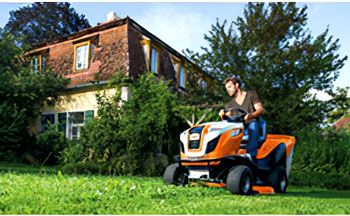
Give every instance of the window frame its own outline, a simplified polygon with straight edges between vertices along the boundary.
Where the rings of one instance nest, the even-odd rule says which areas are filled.
[[[73,67],[73,71],[76,72],[82,71],[88,69],[89,69],[90,65],[90,64],[91,42],[89,39],[88,41],[84,41],[79,43],[74,44],[74,56]],[[76,68],[77,58],[77,49],[80,47],[88,45],[86,46],[88,46],[87,53],[87,64],[86,68],[78,69]]]
[[[37,55],[33,55],[31,58],[31,69],[33,73],[37,74],[41,72],[41,67],[42,69],[41,65],[42,59],[42,54],[35,54]],[[33,69],[34,65],[33,64],[33,60],[34,58],[38,58],[37,69],[37,71],[34,71]]]
[[[153,44],[151,44],[149,51],[150,52],[149,65],[149,71],[157,75],[161,74],[160,73],[160,49],[156,46]],[[157,68],[156,70],[158,71],[152,71],[152,49],[154,49],[157,53]]]
[[[88,122],[96,117],[96,110],[90,109],[85,110],[85,109],[83,110],[73,110],[62,112],[60,113],[66,113],[66,137],[71,140],[80,138],[81,128],[81,127],[86,126],[86,125]],[[70,117],[74,114],[72,113],[83,113],[83,121],[78,123],[73,123],[73,119]],[[73,136],[73,127],[78,127],[77,135],[75,136]],[[90,119],[86,119],[87,115],[87,112],[92,112],[92,115]]]
[[[187,67],[185,63],[182,62],[180,66],[179,73],[179,83],[178,87],[181,88],[186,89],[187,74],[186,70],[187,72]],[[181,86],[181,79],[180,81],[181,75],[181,68],[183,68],[184,74],[184,86]]]

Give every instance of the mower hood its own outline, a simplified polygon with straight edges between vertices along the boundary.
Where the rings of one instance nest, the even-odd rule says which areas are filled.
[[[180,140],[182,143],[184,148],[184,152],[187,157],[201,157],[205,155],[208,143],[209,142],[229,130],[238,129],[243,129],[244,128],[243,123],[234,123],[226,121],[221,121],[219,122],[212,122],[200,124],[201,125],[196,125],[185,131],[180,134]],[[190,140],[199,140],[199,142],[202,142],[202,147],[200,151],[192,152],[194,151],[189,151],[189,146],[188,144]],[[203,133],[203,128],[207,128],[207,133]],[[239,134],[239,130],[237,130],[238,134],[232,134],[232,136],[238,135]],[[197,132],[196,128],[201,129]]]

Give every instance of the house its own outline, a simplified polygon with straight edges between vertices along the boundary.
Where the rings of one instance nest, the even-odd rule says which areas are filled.
[[[149,71],[168,80],[172,80],[175,88],[179,91],[185,92],[188,87],[194,85],[200,85],[204,90],[209,89],[214,79],[204,72],[200,68],[129,17],[118,18],[114,12],[107,14],[107,21],[90,28],[82,30],[67,37],[58,40],[52,43],[41,44],[27,53],[31,60],[31,66],[34,73],[42,73],[49,67],[54,73],[61,74],[72,82],[61,95],[55,104],[46,106],[43,110],[34,127],[35,132],[40,132],[47,126],[48,122],[59,125],[60,129],[71,139],[79,138],[80,128],[88,121],[96,116],[97,110],[97,103],[95,95],[99,90],[99,86],[106,84],[113,74],[118,73],[130,77],[136,77],[140,74]],[[128,100],[129,92],[125,86],[122,90],[122,100]],[[115,94],[115,89],[107,89],[106,94]]]

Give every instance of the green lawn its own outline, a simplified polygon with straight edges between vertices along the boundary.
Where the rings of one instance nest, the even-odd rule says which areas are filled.
[[[25,172],[25,166],[14,167],[10,169],[4,169],[4,165],[0,165],[0,214],[350,214],[350,191],[342,191],[289,187],[288,193],[284,195],[264,195],[244,196],[232,195],[226,190],[218,188],[165,186],[160,178],[124,177],[89,176],[83,176],[63,175],[48,168],[36,173],[37,168],[29,167],[30,172]]]

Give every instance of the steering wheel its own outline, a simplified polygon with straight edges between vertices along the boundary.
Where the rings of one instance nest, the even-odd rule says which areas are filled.
[[[247,112],[241,109],[237,108],[233,108],[227,109],[225,107],[224,111],[225,113],[230,111],[232,112],[236,112],[237,114],[230,116],[223,115],[222,118],[222,120],[227,120],[229,122],[240,122],[244,123],[245,122],[244,118],[247,114]]]

